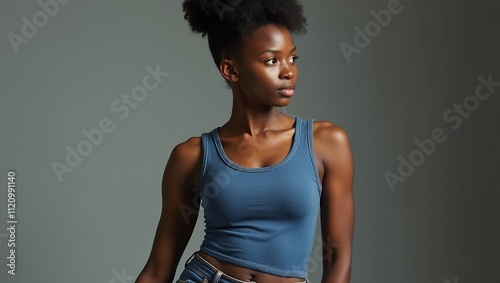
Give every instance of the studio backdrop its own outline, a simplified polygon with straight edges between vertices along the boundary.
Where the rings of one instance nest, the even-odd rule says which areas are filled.
[[[133,283],[148,259],[161,210],[161,179],[168,157],[176,144],[225,124],[230,115],[232,98],[212,60],[206,38],[192,33],[183,17],[181,1],[111,1],[42,0],[38,1],[3,1],[0,5],[1,62],[0,133],[1,150],[0,233],[0,282],[87,283],[92,282]],[[500,135],[500,40],[498,35],[500,2],[491,0],[476,1],[386,0],[332,1],[302,1],[308,22],[307,34],[294,37],[298,52],[299,80],[291,104],[280,109],[283,113],[308,119],[327,120],[344,128],[349,135],[355,160],[354,188],[356,213],[351,282],[410,283],[498,282],[500,261],[499,203]],[[308,269],[311,282],[320,282],[322,270],[321,235],[318,227]],[[203,238],[203,213],[201,209],[195,229],[177,270],[177,278],[189,256],[198,249]]]

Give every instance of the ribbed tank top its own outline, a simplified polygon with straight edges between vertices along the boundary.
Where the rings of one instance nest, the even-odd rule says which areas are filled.
[[[219,127],[202,134],[203,153],[201,193],[202,207],[204,211],[205,235],[200,250],[222,261],[279,276],[307,278],[307,269],[314,240],[322,189],[313,148],[313,119],[306,120],[296,117],[292,146],[287,156],[280,162],[268,167],[254,168],[241,166],[230,160],[224,150],[218,132]],[[241,146],[241,153],[251,157],[253,148]]]

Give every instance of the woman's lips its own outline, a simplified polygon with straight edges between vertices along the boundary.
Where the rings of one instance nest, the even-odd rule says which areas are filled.
[[[278,92],[285,96],[291,97],[294,93],[294,89],[290,88],[286,88],[282,89],[279,89]]]

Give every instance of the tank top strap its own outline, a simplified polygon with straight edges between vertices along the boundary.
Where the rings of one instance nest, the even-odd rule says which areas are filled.
[[[309,157],[311,161],[312,166],[314,170],[315,177],[318,187],[320,191],[322,190],[322,186],[321,181],[319,177],[318,164],[317,166],[316,155],[314,149],[314,124],[315,118],[310,118],[312,119],[307,119],[305,122],[305,130],[303,131],[303,135],[305,140],[305,144],[307,144],[307,149]]]

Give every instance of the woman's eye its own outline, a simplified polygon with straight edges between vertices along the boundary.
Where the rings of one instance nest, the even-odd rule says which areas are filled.
[[[271,58],[267,60],[266,63],[269,63],[267,64],[271,63],[273,65],[277,63],[277,59],[275,58]],[[294,62],[300,57],[297,55],[291,57],[291,62]]]
[[[266,63],[272,62],[270,63],[275,64],[277,62],[276,58],[272,58],[266,61]]]

